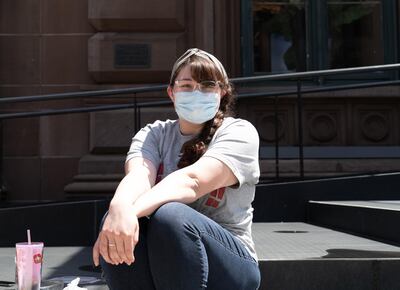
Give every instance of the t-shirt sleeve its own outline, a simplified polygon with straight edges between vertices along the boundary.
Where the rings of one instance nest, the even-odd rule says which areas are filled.
[[[259,157],[259,137],[256,129],[250,122],[240,119],[234,119],[236,120],[226,126],[222,125],[220,129],[217,131],[207,150],[203,156],[212,157],[218,159],[231,169],[233,173],[239,181],[239,187],[245,183],[256,184],[258,181],[260,173],[258,155]]]
[[[161,158],[160,149],[159,149],[161,137],[163,133],[163,128],[161,124],[157,122],[147,125],[137,132],[133,138],[126,158],[126,162],[135,157],[141,157],[150,160],[157,169],[159,165]]]

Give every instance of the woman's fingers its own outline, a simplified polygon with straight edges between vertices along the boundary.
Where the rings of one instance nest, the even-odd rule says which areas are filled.
[[[108,246],[108,255],[112,263],[112,264],[117,265],[123,262],[122,261],[122,260],[118,253],[118,249],[117,248],[119,243],[117,242],[118,238],[114,238],[116,237],[112,234],[110,233],[107,234]]]
[[[114,242],[116,246],[117,247],[110,248],[111,251],[112,249],[116,250],[117,256],[116,254],[116,259],[118,259],[119,264],[126,262],[127,264],[127,258],[125,254],[125,252],[124,239],[120,236],[115,236],[114,238]]]
[[[133,252],[134,252],[134,245],[133,240],[131,236],[126,236],[124,237],[125,255],[127,259],[124,261],[129,265],[131,265],[134,261],[135,260]]]
[[[133,258],[129,256],[133,256],[133,242],[128,242],[132,240],[132,236],[123,235],[117,234],[119,235],[109,232],[103,235],[106,236],[108,249],[107,251],[108,257],[107,257],[111,262],[111,263],[116,265],[121,264],[125,262],[129,265],[133,262]],[[106,258],[104,259],[108,262]]]
[[[92,254],[94,266],[95,264],[96,268],[99,264],[99,255],[100,257],[99,248],[99,239],[97,239],[93,247]]]
[[[129,265],[135,261],[134,252],[135,246],[137,245],[139,238],[139,224],[136,224],[136,226],[134,229],[133,235],[124,237],[125,253],[126,256],[128,261],[127,264]]]
[[[130,265],[134,262],[134,249],[139,237],[139,226],[137,218],[130,220],[125,220],[119,221],[120,217],[115,218],[115,220],[112,219],[113,215],[108,215],[104,223],[103,228],[99,235],[98,241],[98,250],[93,250],[93,258],[95,263],[98,262],[99,256],[97,252],[102,256],[107,263],[117,265],[123,263]]]
[[[101,255],[107,263],[111,264],[115,264],[114,263],[111,258],[110,259],[108,248],[109,250],[108,239],[102,230],[99,235],[99,251]]]

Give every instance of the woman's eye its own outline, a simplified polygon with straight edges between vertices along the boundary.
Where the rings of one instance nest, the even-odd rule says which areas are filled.
[[[209,91],[210,90],[215,90],[216,87],[213,85],[205,85],[207,86],[202,86],[202,88],[201,89]]]
[[[184,84],[179,87],[183,89],[189,89],[193,87],[189,84]]]
[[[214,88],[216,87],[216,83],[214,82],[205,82],[201,83],[202,87],[207,88]]]

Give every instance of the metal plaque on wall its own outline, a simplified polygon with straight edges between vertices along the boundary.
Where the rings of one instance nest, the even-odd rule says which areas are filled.
[[[149,44],[134,44],[130,43],[120,44],[114,44],[114,67],[118,69],[119,68],[149,68],[151,64],[151,48]]]

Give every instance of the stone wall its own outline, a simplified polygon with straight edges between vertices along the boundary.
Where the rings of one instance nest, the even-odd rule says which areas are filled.
[[[198,47],[214,53],[225,66],[230,77],[241,76],[240,0],[111,0],[1,0],[0,5],[0,97],[20,96],[114,88],[137,87],[168,82],[171,67],[177,57],[190,47]],[[123,160],[136,126],[133,110],[114,111],[9,120],[4,122],[3,140],[4,144],[4,178],[9,200],[61,200],[66,197],[64,189],[79,196],[83,191],[110,194],[123,174]],[[400,146],[399,118],[400,114],[399,88],[392,87],[374,89],[307,95],[303,110],[304,146]],[[250,120],[258,128],[262,146],[271,146],[274,142],[274,106],[271,100],[240,101],[238,108],[239,116]],[[1,108],[1,112],[12,112],[123,103],[132,103],[134,95],[126,95],[115,98],[92,98],[7,105]],[[281,145],[294,146],[298,145],[296,97],[279,98],[279,141]],[[141,125],[160,119],[176,117],[171,107],[142,109]],[[139,101],[167,99],[165,91],[136,95]],[[399,158],[387,161],[384,168],[400,168]],[[362,159],[349,164],[353,171],[366,167]],[[322,171],[334,164],[317,161]],[[255,89],[269,91],[276,88],[259,86]],[[290,164],[288,171],[297,171]],[[379,169],[373,160],[371,167]]]
[[[117,0],[113,1],[87,0],[5,0],[0,2],[0,97],[22,96],[101,89],[164,83],[168,81],[171,67],[176,58],[188,48],[197,47],[205,49],[217,55],[226,66],[231,76],[237,76],[240,72],[239,50],[240,42],[239,34],[240,28],[239,16],[240,1],[188,0],[161,1],[157,0]],[[4,122],[4,179],[8,192],[6,198],[10,200],[59,200],[65,198],[64,188],[79,172],[80,160],[88,154],[100,154],[104,157],[125,153],[133,132],[134,124],[133,116],[123,110],[103,113],[77,114],[47,117],[8,120]],[[7,105],[2,107],[1,112],[16,112],[20,111],[132,102],[132,95],[116,99],[92,98]],[[171,109],[143,111],[143,122],[151,121],[160,116],[175,116]],[[167,98],[165,93],[141,95],[141,100]]]
[[[87,43],[94,31],[87,18],[88,10],[88,2],[79,0],[6,0],[0,2],[0,97],[20,96],[79,91],[82,87],[94,83],[87,69]],[[77,165],[80,157],[88,151],[89,119],[87,113],[61,116],[8,120],[4,122],[4,170],[3,174],[8,190],[8,200],[50,200],[63,198],[63,188],[77,171]],[[77,107],[82,105],[82,100],[70,100],[68,101],[29,103],[2,106],[1,111],[13,112],[70,106]]]
[[[303,128],[303,145],[308,146],[400,146],[400,130],[398,125],[400,121],[400,89],[396,87],[389,87],[385,88],[371,88],[321,94],[304,94],[302,118]],[[275,141],[275,123],[274,100],[270,98],[247,101],[240,104],[239,112],[253,123],[258,129],[262,146],[274,145]],[[297,96],[279,97],[278,104],[279,144],[289,146],[298,145],[298,123]]]

